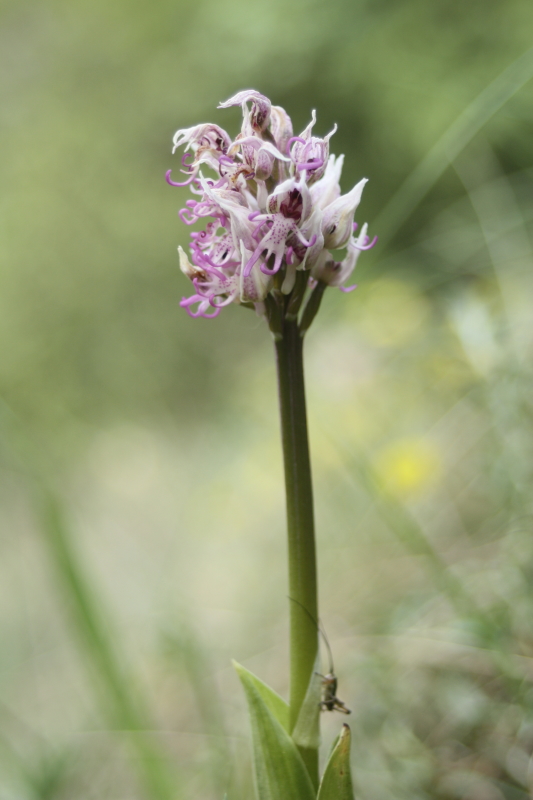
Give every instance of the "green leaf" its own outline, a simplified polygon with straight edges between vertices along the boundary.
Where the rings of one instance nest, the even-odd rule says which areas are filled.
[[[241,670],[247,675],[247,679],[251,681],[267,707],[284,729],[289,733],[289,707],[286,701],[271,688],[262,681],[256,676],[234,661],[234,665],[242,681]]]
[[[268,687],[238,663],[233,662],[246,693],[251,721],[254,763],[258,800],[315,800],[315,792],[303,761],[292,739],[277,715],[285,716],[289,711],[282,711],[282,700]]]
[[[292,732],[292,737],[297,746],[308,749],[318,749],[320,745],[320,732],[319,725],[320,705],[322,689],[322,676],[319,674],[320,662],[318,654],[310,679],[306,694],[300,710],[296,724]]]
[[[351,737],[349,725],[344,724],[341,734],[332,752],[324,773],[320,786],[317,800],[353,800],[353,788],[350,767],[350,745]]]

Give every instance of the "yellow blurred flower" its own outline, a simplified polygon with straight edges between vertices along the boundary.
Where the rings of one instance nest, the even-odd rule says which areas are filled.
[[[394,494],[403,496],[423,491],[437,479],[441,471],[441,459],[440,454],[436,446],[426,439],[408,438],[397,440],[390,444],[379,453],[375,461],[375,467],[384,488]]]

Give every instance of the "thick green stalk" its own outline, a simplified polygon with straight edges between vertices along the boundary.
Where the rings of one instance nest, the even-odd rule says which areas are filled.
[[[307,426],[303,363],[303,340],[297,321],[281,317],[281,330],[275,333],[282,437],[287,505],[289,575],[289,596],[294,602],[290,602],[290,724],[292,730],[296,723],[315,664],[318,647],[318,634],[316,622],[318,618],[317,579],[312,485]],[[314,785],[318,784],[318,752],[314,749],[300,749]]]

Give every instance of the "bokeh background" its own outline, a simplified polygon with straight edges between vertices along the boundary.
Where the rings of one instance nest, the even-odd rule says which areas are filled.
[[[316,497],[322,620],[333,649],[341,696],[352,710],[353,766],[359,800],[522,800],[533,796],[533,737],[532,336],[533,105],[532,4],[526,0],[339,0],[199,1],[3,0],[0,10],[1,117],[0,326],[0,799],[8,800],[154,800],[252,797],[248,725],[241,691],[229,661],[234,656],[285,695],[287,691],[287,617],[284,506],[272,346],[265,325],[251,312],[232,305],[216,321],[190,320],[177,304],[190,287],[178,269],[177,244],[186,245],[189,231],[176,218],[187,192],[164,184],[174,130],[209,120],[237,133],[240,110],[216,111],[216,104],[244,88],[256,88],[287,109],[298,132],[317,108],[319,134],[338,124],[331,151],[345,154],[344,190],[366,175],[370,180],[357,216],[381,241],[358,261],[358,290],[348,296],[330,290],[307,341],[307,375]],[[339,715],[323,715],[324,754],[340,727]]]

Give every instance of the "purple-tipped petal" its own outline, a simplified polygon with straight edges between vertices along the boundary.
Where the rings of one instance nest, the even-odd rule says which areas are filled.
[[[357,249],[363,251],[372,249],[374,247],[378,240],[378,236],[376,235],[375,234],[374,238],[369,244],[367,243],[363,245],[356,245]],[[364,237],[368,240],[369,237]]]
[[[268,268],[265,263],[261,264],[260,268],[261,272],[266,275],[272,275],[276,274],[280,270],[282,263],[283,253],[277,251],[273,268],[271,269]]]
[[[287,149],[289,149],[294,142],[298,142],[304,145],[306,144],[306,140],[299,136],[294,136],[289,139],[289,140],[287,144]]]
[[[183,182],[178,182],[172,181],[170,177],[172,171],[170,168],[165,175],[166,182],[170,185],[176,187],[181,187],[186,186],[192,183],[196,176],[197,172],[196,170],[187,181]]]
[[[318,159],[314,159],[304,162],[298,162],[296,165],[299,170],[316,170],[321,168],[324,164],[324,159],[320,159],[316,158]]]
[[[250,274],[254,265],[259,259],[264,248],[261,243],[257,247],[250,258],[246,264],[244,268],[244,277],[248,277]]]
[[[190,210],[186,208],[178,210],[178,215],[184,224],[189,225],[191,225],[198,221],[198,217],[193,217],[189,219],[185,216],[189,211]]]
[[[287,265],[292,266],[293,262],[293,256],[294,252],[293,248],[289,245],[286,252],[286,257],[285,255]]]
[[[313,235],[311,239],[307,241],[301,232],[297,229],[295,234],[299,237],[298,238],[306,248],[310,248],[311,247],[316,243],[317,239],[318,238],[316,234]]]

